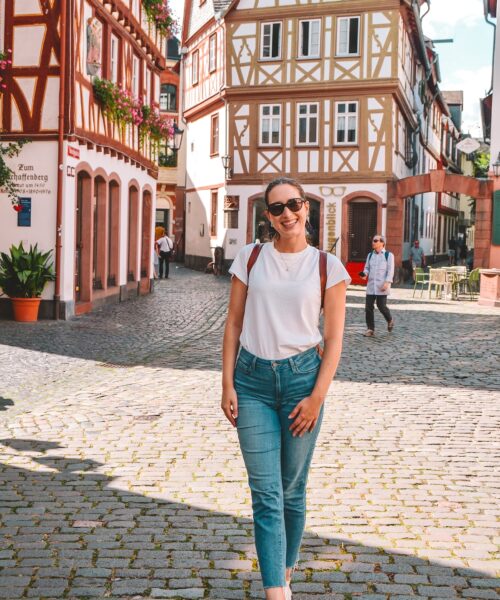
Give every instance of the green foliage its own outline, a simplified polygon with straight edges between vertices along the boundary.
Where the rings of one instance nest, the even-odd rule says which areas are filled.
[[[35,298],[40,297],[47,282],[55,280],[55,276],[51,259],[52,250],[45,253],[39,251],[36,243],[34,247],[30,245],[30,250],[25,250],[21,241],[18,247],[12,245],[10,249],[10,255],[4,253],[0,253],[0,286],[9,297],[18,298]]]
[[[167,0],[142,0],[142,5],[146,13],[148,21],[155,26],[160,34],[169,38],[174,36],[178,30],[178,24],[172,16],[170,8]]]
[[[14,179],[14,172],[8,166],[4,158],[12,158],[18,155],[23,147],[29,140],[20,140],[16,142],[4,143],[0,143],[0,190],[5,192],[14,204],[17,204],[17,189],[18,187]]]
[[[490,161],[490,152],[480,152],[475,153],[473,161],[473,176],[481,178],[487,178],[488,176]]]

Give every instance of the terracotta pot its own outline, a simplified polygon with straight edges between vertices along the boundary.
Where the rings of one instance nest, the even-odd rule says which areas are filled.
[[[11,298],[14,316],[15,321],[26,322],[32,322],[37,321],[39,308],[41,300],[41,298]]]

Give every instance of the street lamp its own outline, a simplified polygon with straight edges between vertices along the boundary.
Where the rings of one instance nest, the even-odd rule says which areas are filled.
[[[173,136],[170,137],[167,142],[167,147],[175,153],[179,150],[181,145],[183,136],[184,130],[178,128],[177,123],[174,123],[173,128]]]
[[[225,173],[225,179],[231,179],[232,174],[232,170],[231,165],[232,158],[230,155],[226,155],[221,157],[222,162]]]
[[[499,151],[497,158],[496,163],[495,161],[492,165],[493,171],[495,177],[500,177],[500,153]]]

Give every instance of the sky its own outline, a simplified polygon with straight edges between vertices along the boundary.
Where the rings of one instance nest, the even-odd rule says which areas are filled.
[[[476,137],[482,137],[479,99],[485,96],[491,86],[491,71],[494,28],[485,22],[483,8],[483,0],[431,0],[429,13],[423,18],[423,27],[425,35],[433,39],[453,38],[453,43],[435,44],[439,56],[441,75],[441,90],[464,90],[464,110],[462,131]],[[175,14],[182,20],[184,0],[170,0],[170,4]],[[422,13],[426,11],[425,4],[422,8]]]

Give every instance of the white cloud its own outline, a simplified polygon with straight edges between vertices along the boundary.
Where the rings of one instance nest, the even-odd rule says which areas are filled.
[[[441,38],[450,36],[457,25],[461,27],[472,27],[476,25],[484,19],[483,0],[441,0],[433,0],[430,4],[430,12],[423,18],[423,29],[425,34],[431,38]],[[425,4],[422,8],[422,14],[426,11]]]
[[[462,128],[462,132],[469,132],[473,135],[479,136],[482,133],[477,129],[481,127],[481,121],[479,101],[480,97],[484,97],[485,93],[490,89],[491,83],[491,66],[486,65],[474,70],[458,69],[447,78],[441,82],[440,87],[443,90],[462,90],[464,94],[463,123]]]

